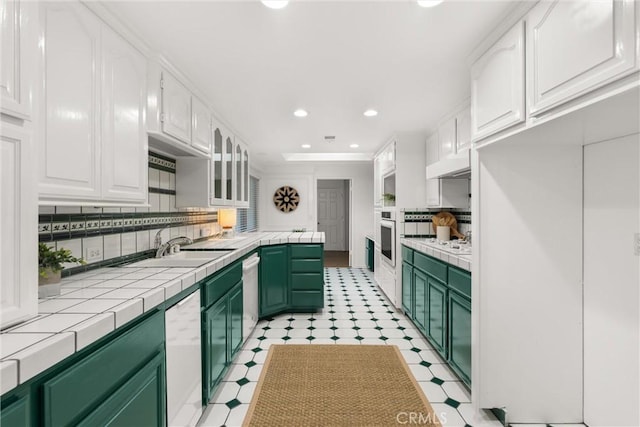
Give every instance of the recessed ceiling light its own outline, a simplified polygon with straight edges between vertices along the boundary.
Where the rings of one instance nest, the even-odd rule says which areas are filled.
[[[357,144],[352,144],[351,143],[350,148],[357,148],[360,146]]]
[[[418,5],[425,8],[432,7],[439,5],[444,0],[417,0]]]
[[[311,148],[311,145],[309,144],[304,144],[302,145],[301,146],[301,147],[306,149]]]
[[[262,0],[263,5],[269,8],[274,9],[281,9],[285,7],[286,7],[289,2],[288,0]]]
[[[367,117],[372,117],[377,116],[378,112],[377,111],[372,109],[367,109],[363,114]]]
[[[306,117],[308,114],[309,113],[305,110],[301,109],[297,109],[293,114],[297,117]]]

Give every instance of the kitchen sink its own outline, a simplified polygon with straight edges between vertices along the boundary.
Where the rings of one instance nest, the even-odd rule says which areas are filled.
[[[182,251],[177,254],[169,255],[159,258],[151,258],[147,259],[127,265],[127,267],[198,267],[218,258],[222,257],[231,252],[233,250],[220,251],[222,250],[212,251]]]

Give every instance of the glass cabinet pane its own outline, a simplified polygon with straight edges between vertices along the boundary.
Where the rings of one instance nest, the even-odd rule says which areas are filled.
[[[213,197],[216,199],[222,199],[222,171],[223,149],[223,138],[221,133],[219,129],[216,129],[214,133],[214,144],[212,156],[213,176],[214,176],[213,189]]]
[[[244,185],[243,200],[246,202],[250,201],[249,200],[249,159],[248,150],[244,149],[244,156],[243,169],[244,179],[243,181]]]
[[[243,200],[242,193],[242,150],[238,144],[236,147],[236,151],[235,155],[236,159],[236,200],[239,201]]]
[[[225,174],[226,182],[226,192],[225,199],[229,201],[233,200],[232,192],[233,170],[233,144],[230,137],[226,138],[225,162],[226,166],[225,168],[226,176]]]

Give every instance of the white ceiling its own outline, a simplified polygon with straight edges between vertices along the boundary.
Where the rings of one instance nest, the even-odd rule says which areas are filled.
[[[508,1],[447,1],[435,8],[421,8],[413,1],[317,1],[293,0],[285,9],[270,10],[257,1],[143,1],[109,2],[108,7],[154,50],[164,55],[186,74],[212,103],[215,110],[252,148],[254,159],[262,163],[283,161],[281,153],[303,152],[349,152],[374,153],[396,131],[426,131],[433,129],[439,119],[469,96],[468,55],[511,8]],[[365,118],[362,112],[369,107],[380,111],[376,118]],[[296,108],[305,108],[310,115],[303,119],[293,117]],[[335,135],[336,141],[330,144],[324,142],[324,135]],[[302,149],[300,144],[311,144],[311,149]],[[353,143],[360,144],[356,150],[348,147]]]

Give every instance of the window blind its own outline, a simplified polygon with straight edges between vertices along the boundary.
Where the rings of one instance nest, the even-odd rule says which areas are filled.
[[[236,232],[250,232],[257,231],[259,226],[258,221],[258,208],[259,186],[259,179],[253,176],[250,176],[250,189],[249,208],[241,208],[237,209],[237,219]]]

